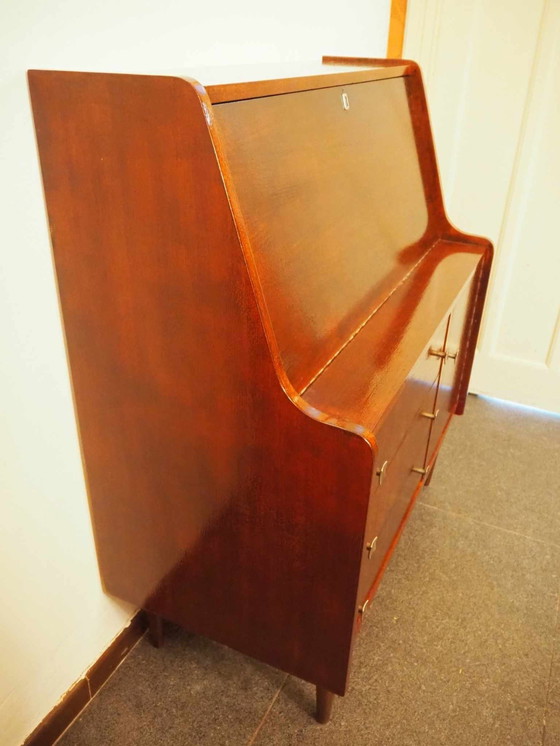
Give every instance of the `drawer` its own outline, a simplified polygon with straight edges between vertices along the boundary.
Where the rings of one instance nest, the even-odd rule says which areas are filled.
[[[418,411],[409,426],[408,433],[388,465],[381,485],[373,484],[370,499],[364,545],[364,553],[362,561],[358,595],[358,599],[365,599],[371,588],[398,531],[416,489],[423,478],[423,474],[412,469],[422,470],[425,466],[426,452],[429,437],[431,422]]]
[[[392,405],[376,430],[376,438],[378,445],[378,463],[382,465],[385,461],[390,460],[399,447],[406,436],[413,420],[419,411],[424,410],[434,412],[437,383],[442,365],[442,358],[432,354],[436,351],[444,349],[448,323],[448,316],[441,323],[418,359],[395,398]]]
[[[465,347],[466,323],[468,316],[472,286],[471,279],[462,290],[451,312],[445,343],[443,348],[445,355],[442,360],[437,392],[433,410],[434,417],[428,449],[428,464],[432,459],[449,418],[455,411],[458,389],[458,378],[461,367],[461,359],[462,351]]]
[[[424,469],[433,420],[430,415],[435,411],[438,383],[444,359],[439,353],[444,350],[450,317],[446,315],[434,333],[407,377],[376,432],[378,449],[371,489],[359,587],[359,598],[365,598],[381,568],[410,503],[412,497],[423,476],[412,468]]]

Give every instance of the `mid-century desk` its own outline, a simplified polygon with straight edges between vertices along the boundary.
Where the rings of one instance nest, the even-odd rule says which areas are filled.
[[[491,260],[490,242],[457,231],[445,215],[420,70],[413,62],[324,57],[323,64],[212,83],[178,75],[134,75],[31,71],[29,78],[78,421],[99,563],[106,591],[148,610],[155,639],[164,618],[318,685],[318,719],[327,721],[334,694],[345,694],[355,637],[419,490],[427,483],[451,415],[463,412]]]

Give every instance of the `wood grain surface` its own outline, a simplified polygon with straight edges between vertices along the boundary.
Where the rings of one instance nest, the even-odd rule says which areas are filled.
[[[30,71],[29,78],[56,270],[98,558],[105,590],[152,613],[170,620],[319,685],[322,718],[330,711],[331,693],[346,692],[351,654],[365,599],[375,591],[424,476],[411,468],[431,465],[442,435],[422,412],[444,396],[447,418],[464,405],[491,260],[491,244],[453,228],[445,214],[420,71],[415,63],[330,57],[323,62],[338,67],[331,77],[312,75],[208,91],[195,81],[175,77]],[[426,354],[431,344],[445,346],[449,316],[461,348],[449,379],[440,358]],[[367,543],[376,531],[380,538],[373,559],[367,558]],[[376,473],[386,459],[391,462],[383,485]],[[467,286],[466,302],[452,308]]]

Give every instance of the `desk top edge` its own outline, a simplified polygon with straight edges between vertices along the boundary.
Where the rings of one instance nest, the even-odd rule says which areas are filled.
[[[211,103],[215,104],[266,96],[400,77],[411,74],[415,66],[413,62],[402,60],[355,58],[323,57],[322,61],[292,62],[214,66],[152,71],[122,72],[42,70],[33,69],[28,71],[29,78],[39,75],[123,75],[166,78],[178,78],[203,87]]]
[[[389,60],[372,60],[368,62],[362,59],[342,58],[324,58],[321,63],[292,63],[268,66],[247,66],[237,71],[230,70],[230,80],[216,83],[202,74],[198,79],[205,87],[211,102],[215,104],[266,96],[379,80],[404,76],[411,72],[411,64],[405,61]]]

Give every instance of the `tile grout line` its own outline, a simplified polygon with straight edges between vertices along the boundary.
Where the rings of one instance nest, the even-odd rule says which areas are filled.
[[[254,744],[255,740],[269,715],[274,705],[286,683],[289,677],[289,674],[286,674],[285,678],[272,699],[264,714],[256,728],[254,732],[245,746],[251,746]]]
[[[548,707],[550,691],[552,680],[553,670],[557,640],[558,623],[560,615],[560,592],[557,596],[555,620],[551,654],[548,680],[547,685],[543,715],[542,736],[542,746],[545,746],[546,732],[546,719],[548,712]]]
[[[418,499],[417,504],[422,505],[426,507],[473,523],[510,534],[541,544],[559,549],[560,549],[560,545],[553,542],[547,541],[531,536],[526,535],[519,532],[496,525],[484,522],[465,514],[463,514],[424,502]]]

